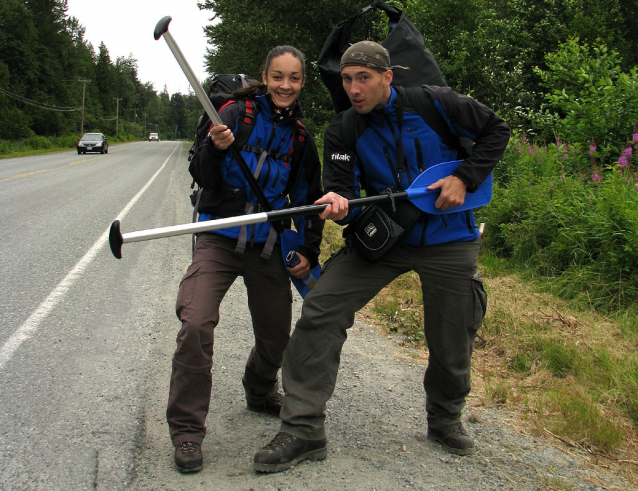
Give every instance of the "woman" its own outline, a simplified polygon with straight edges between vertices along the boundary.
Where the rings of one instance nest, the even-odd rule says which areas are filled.
[[[238,275],[244,278],[253,325],[255,344],[249,355],[242,381],[249,409],[278,416],[282,401],[277,376],[290,335],[292,311],[291,283],[283,261],[279,237],[270,222],[259,223],[198,234],[191,264],[181,282],[175,311],[182,323],[173,360],[167,415],[171,438],[175,448],[175,462],[179,472],[198,472],[202,466],[201,445],[206,432],[205,422],[211,398],[214,330],[219,321],[219,304]],[[237,119],[252,116],[250,136],[241,149],[241,154],[272,209],[311,204],[322,196],[319,158],[313,140],[306,134],[300,162],[293,161],[293,143],[300,128],[301,110],[298,99],[305,80],[305,62],[303,54],[293,46],[277,46],[268,55],[262,75],[263,83],[255,82],[233,94],[237,100],[225,105],[219,112],[223,124],[211,126],[207,140],[199,149],[198,170],[204,189],[199,207],[200,221],[260,211],[259,200],[228,149],[233,144],[239,127],[246,128]],[[317,265],[323,224],[317,216],[294,218],[295,228],[299,232],[298,264],[288,270],[294,277],[303,278]]]

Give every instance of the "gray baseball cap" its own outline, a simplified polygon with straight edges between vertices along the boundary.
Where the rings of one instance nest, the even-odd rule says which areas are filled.
[[[388,50],[378,43],[371,41],[360,41],[349,47],[342,56],[340,66],[342,69],[346,66],[365,66],[380,71],[385,71],[391,69],[390,60],[390,56]]]

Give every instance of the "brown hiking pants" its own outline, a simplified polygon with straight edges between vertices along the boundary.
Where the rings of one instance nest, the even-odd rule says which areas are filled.
[[[292,300],[291,284],[285,269],[279,246],[275,246],[270,259],[260,258],[263,245],[248,246],[243,254],[235,253],[236,240],[207,232],[198,236],[192,262],[180,283],[175,312],[183,324],[177,336],[177,347],[173,358],[167,414],[170,435],[174,445],[187,441],[201,444],[206,433],[206,420],[211,396],[214,337],[214,330],[220,320],[219,307],[224,296],[237,277],[242,276],[246,287],[255,343],[249,355],[242,380],[248,402],[258,405],[264,403],[276,393],[278,388],[278,371],[283,361],[283,355],[290,337]]]

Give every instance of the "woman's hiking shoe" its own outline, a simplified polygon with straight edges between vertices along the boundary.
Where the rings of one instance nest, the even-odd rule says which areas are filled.
[[[461,422],[458,422],[451,425],[445,426],[438,428],[428,428],[427,435],[428,439],[439,442],[444,449],[450,453],[458,455],[467,455],[474,454],[477,450],[473,440],[466,431]]]
[[[256,472],[278,472],[286,470],[294,466],[304,460],[310,460],[314,461],[326,459],[327,451],[327,441],[325,438],[320,440],[305,440],[284,432],[279,432],[269,443],[255,454],[253,467]]]
[[[283,401],[283,395],[280,393],[276,393],[273,397],[266,401],[265,403],[257,405],[249,402],[247,404],[248,409],[257,412],[264,412],[271,415],[279,416]]]
[[[203,458],[200,444],[188,441],[175,445],[175,451],[174,458],[177,469],[183,473],[198,472],[202,470]]]

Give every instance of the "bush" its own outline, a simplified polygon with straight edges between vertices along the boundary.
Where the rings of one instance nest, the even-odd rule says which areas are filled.
[[[37,150],[44,149],[50,149],[52,146],[51,140],[46,137],[37,135],[27,138],[26,144],[29,148]]]
[[[592,140],[596,145],[599,159],[604,166],[613,162],[625,143],[638,119],[638,68],[634,67],[628,74],[620,71],[622,60],[617,52],[609,50],[600,40],[592,47],[585,43],[580,44],[578,38],[573,38],[560,45],[558,52],[546,54],[547,70],[535,69],[548,93],[544,94],[546,102],[540,112],[528,114],[542,141],[547,141],[555,136],[576,146],[581,149],[589,147]],[[584,155],[584,165],[588,160],[587,155]]]
[[[581,298],[591,306],[611,311],[625,308],[638,302],[638,181],[633,167],[638,163],[638,159],[630,155],[627,165],[610,166],[602,171],[594,162],[592,170],[586,173],[574,173],[566,170],[583,157],[577,152],[573,152],[565,145],[535,146],[518,139],[509,146],[503,162],[495,171],[494,197],[491,204],[477,213],[478,218],[486,223],[485,247],[526,269],[530,274],[548,278],[553,291],[566,298]]]

